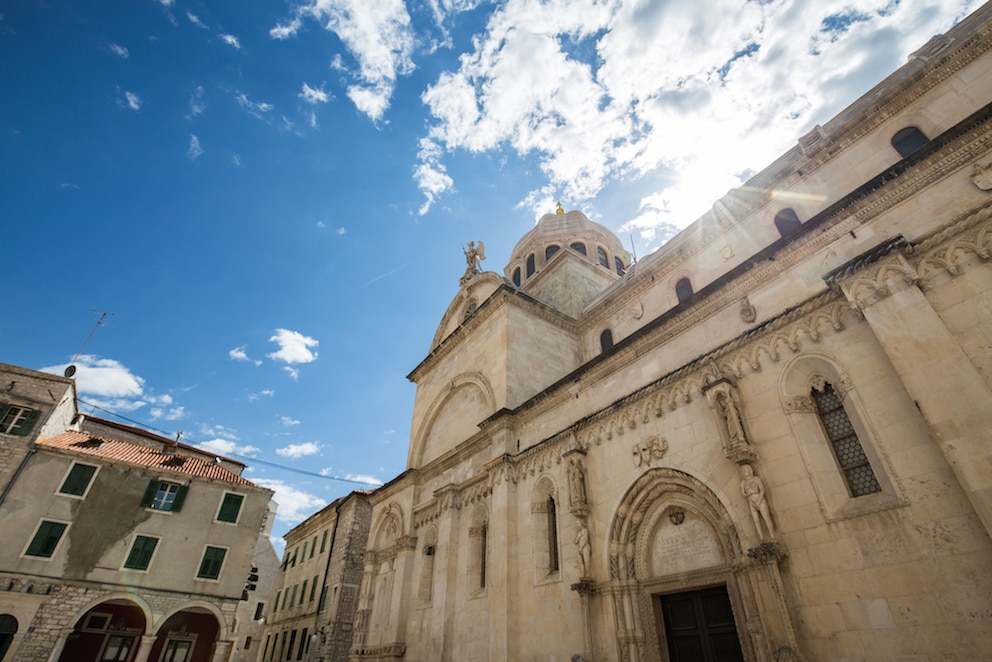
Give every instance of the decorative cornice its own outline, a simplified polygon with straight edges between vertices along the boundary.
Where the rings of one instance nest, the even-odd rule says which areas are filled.
[[[971,256],[976,256],[984,262],[992,258],[992,201],[921,241],[915,246],[917,258],[916,265],[923,287],[927,287],[934,278],[943,272],[955,276],[960,275],[962,264]]]

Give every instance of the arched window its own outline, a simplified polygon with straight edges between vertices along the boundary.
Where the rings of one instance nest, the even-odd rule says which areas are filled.
[[[917,127],[912,126],[901,129],[892,137],[891,144],[903,158],[914,152],[927,143],[929,139]]]
[[[420,604],[429,604],[432,600],[437,534],[436,530],[432,527],[425,537],[425,543],[423,547],[423,554],[419,590],[419,600]]]
[[[694,293],[692,285],[688,278],[682,278],[677,282],[675,287],[677,298],[680,303],[687,301]]]
[[[609,269],[609,263],[607,254],[605,250],[601,247],[597,247],[597,252],[599,264],[605,268]]]
[[[546,247],[545,254],[545,259],[549,260],[559,251],[560,247],[557,245],[550,245]]]
[[[527,258],[526,263],[526,274],[528,278],[535,273],[535,258],[534,254],[530,254]]]
[[[478,505],[471,518],[471,525],[469,529],[469,553],[468,557],[470,586],[474,586],[474,591],[482,591],[486,588],[487,580],[488,532],[488,515],[484,507]]]
[[[621,259],[615,256],[614,260],[616,272],[619,276],[623,276],[625,273],[625,268]]]
[[[881,491],[881,487],[865,453],[861,443],[840,398],[829,382],[823,384],[822,390],[811,388],[811,396],[816,406],[817,414],[829,440],[848,489],[853,498]]]
[[[466,307],[463,317],[463,321],[467,320],[478,308],[478,304],[475,300],[471,300]]]
[[[601,333],[600,337],[601,351],[605,352],[612,348],[614,343],[613,342],[612,332],[610,329],[606,329]]]
[[[512,281],[515,286],[519,287],[521,283],[521,271],[519,267],[514,269],[512,276]]]
[[[479,588],[483,590],[486,586],[487,554],[488,524],[484,523],[481,527],[479,561]]]
[[[774,223],[781,237],[786,237],[798,231],[801,227],[801,222],[798,218],[794,210],[789,207],[780,211],[774,218]]]
[[[548,563],[549,573],[554,573],[559,571],[560,567],[560,562],[558,538],[558,527],[556,507],[555,501],[553,497],[549,497],[547,502],[548,532],[548,544],[549,556]]]
[[[0,660],[4,659],[5,654],[11,645],[14,637],[18,630],[18,623],[15,617],[9,614],[0,614]]]
[[[582,255],[585,256],[587,255],[586,247],[584,243],[578,242],[574,242],[570,246],[573,250]]]

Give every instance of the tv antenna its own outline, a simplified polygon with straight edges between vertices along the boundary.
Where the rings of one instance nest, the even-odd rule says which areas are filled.
[[[101,313],[94,326],[81,347],[73,358],[69,365],[64,372],[64,377],[71,378],[76,372],[75,362],[82,353],[92,338],[98,328],[105,325],[104,320],[108,315],[117,316],[115,313],[95,309],[91,309],[92,312]]]

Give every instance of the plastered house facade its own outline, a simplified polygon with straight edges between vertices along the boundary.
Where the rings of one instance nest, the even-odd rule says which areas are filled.
[[[800,138],[796,146],[668,243],[635,264],[614,235],[578,211],[550,213],[519,241],[501,274],[483,270],[474,245],[467,252],[467,269],[424,359],[409,376],[417,385],[407,471],[371,495],[372,513],[351,656],[353,660],[862,660],[990,660],[992,654],[992,237],[992,11],[987,5],[913,54],[908,63],[833,120]]]
[[[152,661],[217,662],[244,658],[237,654],[239,607],[253,594],[248,582],[252,569],[265,558],[257,552],[259,537],[268,537],[273,513],[272,492],[241,477],[242,464],[138,429],[105,420],[74,416],[64,421],[68,427],[53,436],[35,436],[6,489],[0,508],[0,623],[12,631],[0,634],[0,659],[22,662],[141,662]],[[24,442],[18,437],[0,439],[5,447]],[[49,420],[60,415],[57,406]]]

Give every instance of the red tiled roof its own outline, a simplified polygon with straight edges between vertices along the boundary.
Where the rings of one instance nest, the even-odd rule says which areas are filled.
[[[134,443],[106,438],[83,432],[68,431],[54,437],[38,441],[37,445],[102,458],[179,474],[222,481],[240,485],[255,486],[254,484],[219,464],[183,454],[167,454],[162,450]]]

